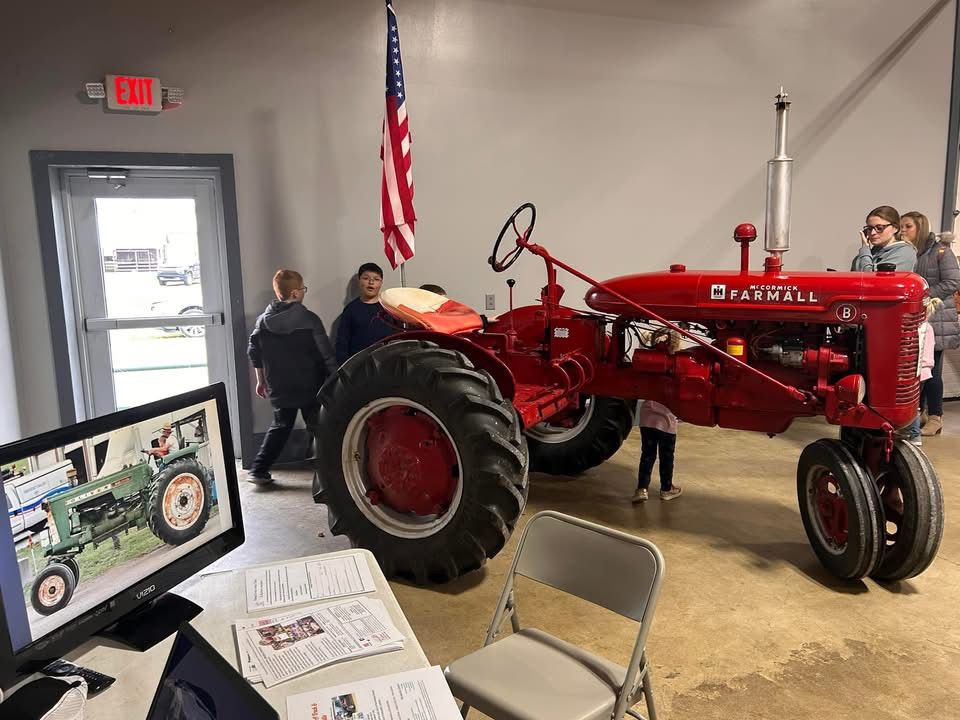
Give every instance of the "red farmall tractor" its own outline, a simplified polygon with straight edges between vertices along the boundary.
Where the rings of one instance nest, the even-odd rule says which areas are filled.
[[[411,329],[352,357],[322,389],[314,499],[328,506],[331,530],[374,552],[386,573],[422,583],[444,582],[477,568],[503,548],[525,506],[529,471],[573,475],[608,460],[629,434],[636,399],[658,400],[687,423],[775,434],[785,432],[795,418],[819,416],[840,429],[839,438],[820,439],[803,449],[796,472],[799,507],[809,541],[824,567],[840,578],[904,579],[921,573],[935,557],[942,533],[943,509],[938,476],[923,453],[893,434],[912,420],[917,410],[919,331],[928,287],[919,275],[882,269],[875,273],[790,272],[781,263],[789,244],[790,159],[786,153],[787,96],[777,97],[776,155],[769,163],[764,270],[749,271],[749,245],[757,236],[752,224],[739,225],[734,234],[742,255],[740,271],[695,272],[674,264],[668,271],[629,275],[599,282],[560,261],[531,240],[537,212],[529,202],[517,209],[502,228],[489,263],[503,273],[527,250],[545,261],[547,280],[538,305],[512,308],[505,314],[489,320],[456,302],[421,290],[386,290],[382,305]],[[558,267],[589,283],[585,311],[563,306]]]

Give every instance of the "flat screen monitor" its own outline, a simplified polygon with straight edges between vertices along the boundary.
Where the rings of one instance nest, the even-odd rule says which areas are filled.
[[[0,522],[0,669],[24,671],[67,652],[101,630],[142,649],[175,631],[182,620],[196,614],[201,608],[167,591],[244,542],[244,538],[225,389],[221,383],[38,435],[0,447],[0,458],[9,522]],[[28,516],[9,506],[27,504],[40,506],[42,517]]]

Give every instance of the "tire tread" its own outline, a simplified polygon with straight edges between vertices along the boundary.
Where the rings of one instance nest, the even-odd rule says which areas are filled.
[[[514,407],[502,397],[490,373],[476,369],[464,354],[425,341],[397,340],[370,349],[348,361],[320,391],[322,406],[315,432],[321,457],[335,457],[337,462],[317,464],[313,499],[327,505],[331,533],[348,536],[355,546],[366,547],[376,556],[385,574],[424,584],[449,581],[480,566],[503,548],[524,508],[528,491],[527,448]],[[462,462],[463,498],[449,524],[433,535],[415,539],[395,538],[371,523],[355,504],[346,486],[341,462],[343,434],[350,417],[371,397],[392,395],[415,396],[419,392],[430,395],[418,400],[440,416],[456,438]]]
[[[629,404],[620,398],[595,397],[593,415],[581,432],[564,443],[544,443],[528,435],[532,470],[553,475],[577,475],[606,461],[616,453],[629,435],[633,426],[633,413]]]

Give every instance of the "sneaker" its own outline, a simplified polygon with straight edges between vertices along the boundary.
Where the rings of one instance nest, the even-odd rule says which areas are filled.
[[[638,489],[632,497],[631,502],[635,504],[640,503],[646,502],[649,498],[648,489]]]
[[[257,471],[248,471],[248,481],[254,484],[263,485],[271,483],[274,480],[269,472]]]
[[[660,498],[665,501],[669,501],[674,499],[678,497],[682,494],[682,488],[678,486],[673,486],[670,490],[664,491],[660,491]]]
[[[913,435],[907,438],[907,442],[913,445],[921,448],[923,444],[922,440],[922,436],[918,434],[919,435]]]

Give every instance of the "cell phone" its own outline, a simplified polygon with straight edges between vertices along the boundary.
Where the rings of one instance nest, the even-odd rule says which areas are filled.
[[[113,677],[82,666],[77,665],[61,659],[52,662],[43,668],[40,672],[46,675],[55,677],[72,676],[79,676],[86,681],[88,688],[88,697],[98,694],[114,683],[116,679]]]

